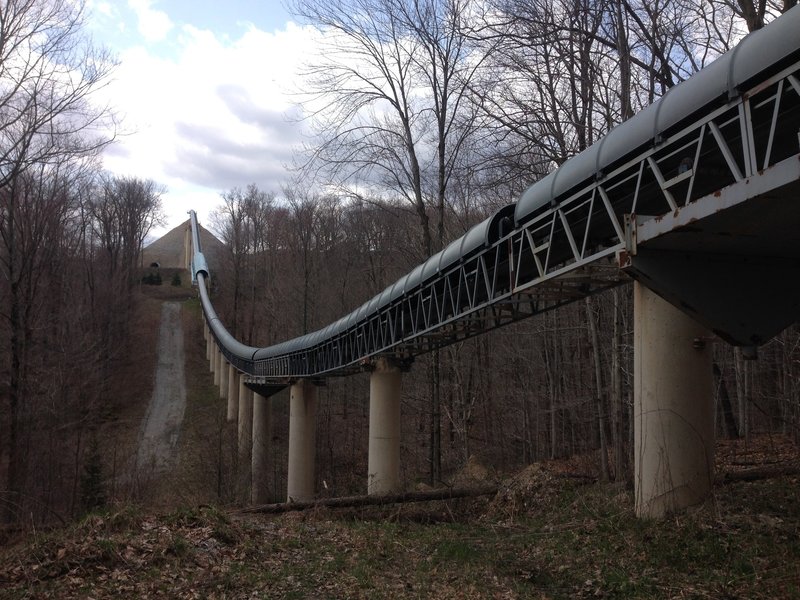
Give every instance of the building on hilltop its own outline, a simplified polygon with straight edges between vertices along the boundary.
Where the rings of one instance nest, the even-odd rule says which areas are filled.
[[[191,222],[187,220],[147,246],[143,249],[142,264],[145,267],[170,268],[185,268],[186,264],[185,251],[185,236]],[[203,227],[199,226],[201,247],[210,265],[220,265],[224,244],[209,231]]]

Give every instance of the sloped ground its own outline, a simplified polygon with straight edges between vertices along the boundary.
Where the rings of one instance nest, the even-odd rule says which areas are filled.
[[[176,302],[165,302],[162,306],[157,362],[154,389],[140,435],[137,459],[137,470],[148,467],[156,474],[165,474],[175,462],[186,403],[186,389],[184,363],[184,340],[181,316],[181,305]]]
[[[494,499],[316,512],[278,516],[238,516],[210,507],[180,509],[165,515],[144,514],[131,507],[88,518],[71,528],[38,535],[0,551],[0,598],[150,598],[166,596],[184,598],[552,598],[600,597],[653,598],[791,598],[800,596],[800,478],[793,476],[720,485],[707,504],[662,522],[642,522],[633,518],[631,493],[616,485],[585,484],[562,476],[554,465],[532,465],[505,482]]]
[[[184,374],[180,371],[185,365],[185,333],[182,318],[187,301],[196,295],[186,271],[181,269],[161,270],[166,282],[159,286],[141,284],[137,291],[137,316],[132,325],[137,338],[128,361],[136,364],[122,365],[129,370],[124,391],[125,402],[120,403],[104,428],[103,448],[113,448],[113,466],[105,456],[104,472],[107,497],[115,503],[133,501],[151,506],[170,506],[165,493],[174,484],[170,480],[178,451],[177,444],[182,438],[179,414],[186,399]],[[170,281],[175,272],[181,278],[181,286],[172,285]]]
[[[642,522],[634,519],[631,492],[617,485],[598,485],[573,475],[591,472],[585,458],[532,465],[503,481],[495,498],[356,509],[322,510],[278,516],[242,516],[206,504],[209,489],[227,487],[213,472],[226,472],[222,450],[226,432],[222,429],[209,439],[209,430],[195,424],[214,421],[224,408],[213,388],[200,382],[206,372],[195,302],[188,302],[182,312],[188,357],[190,396],[208,397],[187,407],[188,432],[197,427],[194,444],[184,428],[178,466],[168,476],[169,490],[160,490],[161,505],[174,507],[163,513],[133,505],[119,505],[62,529],[33,533],[0,549],[0,598],[597,598],[800,598],[800,477],[791,475],[759,481],[719,484],[707,504],[662,522]],[[752,468],[798,466],[798,449],[789,439],[765,436],[747,444],[726,442],[718,448],[720,479],[728,472]],[[479,481],[488,475],[479,465],[471,464],[464,474]],[[215,448],[215,454],[202,454],[197,448]]]

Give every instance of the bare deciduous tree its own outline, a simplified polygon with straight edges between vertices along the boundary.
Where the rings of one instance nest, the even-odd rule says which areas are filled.
[[[0,199],[2,203],[0,259],[8,309],[3,315],[8,332],[7,345],[10,367],[4,401],[9,408],[10,422],[4,448],[8,458],[7,490],[13,496],[20,494],[25,474],[24,455],[19,441],[29,401],[28,376],[30,351],[42,305],[42,294],[49,270],[46,255],[58,249],[59,233],[74,207],[71,189],[76,175],[113,136],[113,118],[107,107],[92,104],[92,96],[107,80],[113,65],[106,53],[93,47],[84,33],[84,3],[65,0],[10,0],[0,5]],[[5,517],[10,520],[13,514],[6,509]]]
[[[107,52],[92,45],[84,32],[84,2],[67,0],[6,0],[0,9],[0,185],[5,185],[18,173],[31,165],[61,161],[64,155],[91,156],[110,141],[114,133],[114,118],[107,106],[93,104],[90,100],[94,92],[106,84],[115,63]]]

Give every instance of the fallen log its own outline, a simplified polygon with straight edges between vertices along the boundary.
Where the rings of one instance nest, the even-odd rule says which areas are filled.
[[[483,486],[472,488],[447,488],[421,491],[405,492],[393,494],[348,496],[343,497],[319,499],[314,501],[304,502],[289,502],[259,505],[247,507],[232,511],[235,514],[243,514],[262,513],[273,514],[306,510],[320,507],[333,508],[368,506],[442,500],[490,495],[497,493],[497,486]]]
[[[800,475],[800,465],[790,464],[787,465],[768,465],[763,467],[746,469],[724,473],[720,479],[723,484],[732,482],[743,481],[754,481],[784,476]]]

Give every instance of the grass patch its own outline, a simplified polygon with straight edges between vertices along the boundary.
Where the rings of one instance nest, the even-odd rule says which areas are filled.
[[[72,527],[47,533],[0,551],[0,595],[68,598],[159,595],[195,597],[326,598],[597,598],[662,598],[693,597],[792,598],[800,594],[800,502],[800,477],[720,486],[706,504],[664,521],[642,521],[634,518],[631,493],[612,485],[580,485],[541,476],[524,503],[501,494],[490,503],[430,503],[402,514],[395,508],[356,509],[276,516],[234,516],[216,507],[183,507],[158,517],[134,510],[91,516]]]
[[[278,516],[233,516],[218,506],[233,503],[236,445],[235,424],[225,424],[225,407],[209,373],[197,298],[182,303],[186,362],[187,400],[178,466],[168,480],[172,511],[156,516],[133,504],[95,513],[70,526],[35,535],[0,549],[0,597],[144,597],[383,598],[495,598],[654,598],[705,597],[788,598],[800,596],[800,477],[789,477],[719,486],[708,503],[663,521],[641,521],[634,517],[631,493],[616,485],[584,485],[550,475],[542,465],[532,465],[513,478],[493,500],[465,500],[386,508],[371,507]],[[149,297],[141,303],[142,330],[155,331],[161,301]],[[138,430],[142,399],[117,429]],[[152,333],[140,340],[143,348],[153,344]],[[137,365],[136,372],[152,373],[152,366]],[[153,387],[147,378],[139,388]]]
[[[177,464],[170,476],[169,491],[173,505],[189,505],[228,503],[233,501],[236,448],[236,423],[225,423],[225,401],[220,399],[206,360],[206,345],[203,336],[200,304],[198,298],[191,298],[181,303],[184,340],[186,391],[186,405],[180,438]]]

